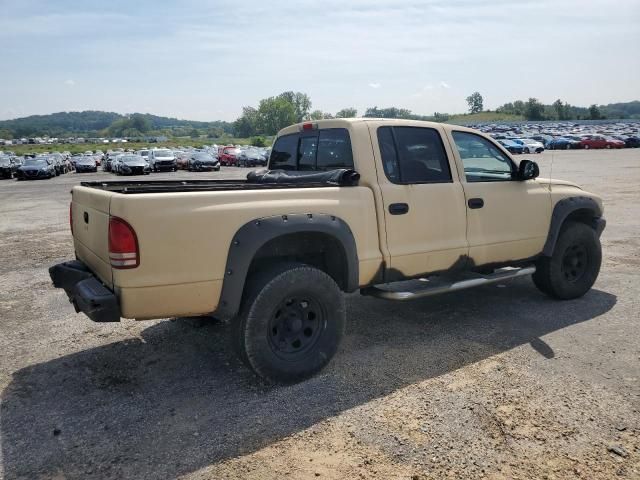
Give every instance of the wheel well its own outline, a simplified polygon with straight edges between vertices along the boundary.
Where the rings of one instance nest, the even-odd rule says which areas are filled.
[[[348,264],[344,248],[339,240],[331,235],[320,232],[297,232],[279,236],[266,242],[256,253],[251,262],[248,274],[263,270],[278,262],[289,261],[304,263],[320,269],[332,277],[343,291],[347,290],[348,278]]]
[[[597,216],[593,210],[586,208],[582,208],[573,211],[566,217],[563,223],[563,228],[568,222],[572,221],[576,222],[583,223],[595,229],[594,220]]]

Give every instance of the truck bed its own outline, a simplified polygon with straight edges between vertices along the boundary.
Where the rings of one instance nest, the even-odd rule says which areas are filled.
[[[117,193],[128,194],[157,193],[166,193],[200,191],[258,190],[301,188],[311,188],[345,186],[350,185],[339,185],[326,182],[284,183],[252,183],[245,180],[186,180],[180,181],[165,180],[161,181],[119,181],[97,182],[82,182],[81,186]]]

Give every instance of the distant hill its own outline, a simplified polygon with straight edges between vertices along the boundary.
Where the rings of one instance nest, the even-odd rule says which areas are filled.
[[[62,112],[45,115],[36,115],[10,120],[0,121],[0,138],[15,138],[41,136],[61,137],[76,136],[98,136],[111,126],[116,121],[124,119],[130,116],[112,112],[94,111],[83,111],[81,112]],[[174,130],[196,129],[200,130],[213,129],[220,129],[227,133],[232,133],[232,123],[220,121],[206,122],[184,120],[147,114],[140,114],[149,123],[151,131],[170,133]]]

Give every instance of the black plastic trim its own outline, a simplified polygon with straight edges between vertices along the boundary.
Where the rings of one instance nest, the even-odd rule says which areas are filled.
[[[347,223],[335,216],[327,214],[309,214],[294,214],[260,218],[252,221],[241,227],[233,238],[228,253],[224,280],[218,307],[214,314],[218,318],[230,320],[238,313],[247,276],[252,260],[259,249],[269,241],[281,236],[301,232],[314,232],[327,234],[338,240],[344,249],[347,265],[347,281],[345,291],[352,292],[359,288],[359,271],[357,249],[354,237]]]
[[[597,202],[589,197],[578,196],[576,197],[568,197],[557,202],[553,211],[547,240],[543,248],[542,254],[549,257],[552,255],[562,226],[569,215],[573,212],[579,210],[589,210],[592,216],[593,227],[600,236],[607,222],[602,217],[602,212]]]
[[[75,260],[55,265],[49,268],[49,273],[55,288],[63,288],[75,308],[76,312],[82,312],[95,322],[119,322],[121,315],[118,299],[115,294],[101,283],[83,262]]]

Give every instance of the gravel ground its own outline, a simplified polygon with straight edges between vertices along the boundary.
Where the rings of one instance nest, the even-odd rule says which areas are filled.
[[[70,187],[83,179],[113,178],[108,174],[71,174],[43,182],[0,181],[0,392],[0,479],[129,478],[160,479],[402,478],[583,479],[640,478],[640,207],[640,150],[556,152],[552,176],[573,180],[604,196],[608,226],[603,235],[604,261],[601,275],[593,290],[580,300],[558,303],[538,293],[529,279],[400,304],[354,295],[348,296],[348,333],[339,353],[327,369],[309,381],[290,387],[265,387],[234,358],[226,341],[226,326],[211,321],[190,319],[96,324],[73,312],[63,293],[51,287],[46,267],[72,257],[67,215]],[[230,168],[218,174],[158,174],[154,178],[242,176],[246,171]],[[537,156],[544,177],[549,175],[552,152]]]

